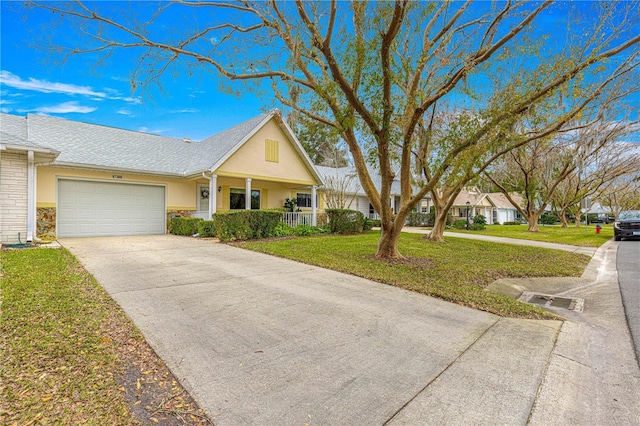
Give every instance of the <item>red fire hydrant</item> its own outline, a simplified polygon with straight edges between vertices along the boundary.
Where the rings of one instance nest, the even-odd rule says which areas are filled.
[[[596,226],[596,234],[600,234],[601,232],[601,226],[602,225],[598,224]]]

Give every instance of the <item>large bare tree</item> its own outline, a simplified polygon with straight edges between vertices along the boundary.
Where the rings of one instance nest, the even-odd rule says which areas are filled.
[[[556,55],[556,37],[549,39],[531,32],[540,16],[555,7],[551,1],[529,3],[512,1],[491,3],[467,2],[339,2],[275,1],[258,2],[179,1],[162,4],[152,16],[137,16],[135,7],[128,13],[115,13],[109,2],[92,4],[35,2],[31,4],[75,21],[85,40],[60,47],[71,54],[86,52],[107,56],[121,49],[138,49],[141,58],[131,80],[134,87],[160,81],[169,70],[183,70],[190,74],[207,67],[232,81],[268,83],[276,99],[310,118],[335,128],[348,146],[361,185],[381,219],[381,235],[376,256],[380,258],[399,258],[398,240],[407,215],[427,193],[438,187],[459,158],[475,156],[483,142],[502,143],[501,132],[510,128],[513,119],[560,95],[587,102],[597,101],[602,90],[613,81],[625,77],[637,67],[640,34],[634,33],[639,11],[638,2],[589,4],[592,25],[573,29],[566,41],[571,47],[563,56]],[[430,112],[440,101],[461,102],[471,97],[484,108],[483,120],[462,138],[446,137],[434,146],[418,134]],[[510,95],[502,99],[480,91],[470,94],[468,88],[484,83],[483,76],[494,72],[505,58],[521,57],[521,72],[505,76],[499,91]],[[198,15],[189,24],[165,30],[167,16],[206,10],[210,13]],[[390,204],[391,185],[398,172],[401,188],[399,208],[394,212]],[[422,169],[428,164],[428,173],[423,173],[418,188],[413,191],[415,160]],[[375,186],[366,163],[372,161],[381,177],[380,187]],[[536,129],[543,133],[553,130],[560,118]],[[557,111],[557,115],[575,115],[579,109]],[[517,144],[502,145],[507,151]],[[500,153],[500,145],[491,152]]]
[[[581,201],[587,199],[593,199],[598,200],[616,192],[615,185],[619,178],[640,170],[640,147],[633,144],[622,142],[608,143],[608,146],[592,155],[586,156],[580,152],[576,152],[576,160],[582,165],[559,184],[552,199],[553,206],[558,212],[563,227],[568,227],[567,212],[575,218],[575,227],[580,227]],[[592,137],[604,138],[615,138],[618,132],[625,133],[627,126],[623,127],[609,122],[605,129],[600,129],[604,132],[598,136],[592,134]]]

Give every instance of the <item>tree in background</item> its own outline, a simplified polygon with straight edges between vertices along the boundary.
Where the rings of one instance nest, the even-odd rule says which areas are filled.
[[[538,232],[538,219],[551,204],[555,200],[563,215],[567,208],[577,208],[578,221],[580,216],[579,206],[580,200],[596,193],[606,185],[608,181],[624,174],[637,167],[637,158],[633,155],[628,155],[628,147],[614,144],[619,138],[635,130],[637,123],[621,122],[616,123],[606,119],[606,113],[611,113],[610,104],[604,103],[591,111],[595,117],[584,116],[585,122],[576,123],[573,128],[557,133],[553,138],[541,139],[510,151],[504,158],[494,164],[491,171],[485,172],[485,176],[493,183],[518,210],[528,223],[528,231]],[[518,192],[523,198],[525,205],[521,206],[514,202],[512,192]],[[611,99],[616,100],[615,94]]]
[[[640,147],[629,143],[618,142],[606,144],[609,146],[589,156],[576,158],[581,167],[575,170],[563,181],[559,184],[552,198],[553,207],[559,211],[559,216],[563,228],[568,226],[567,213],[574,217],[576,227],[580,227],[581,201],[585,199],[600,199],[615,191],[615,184],[620,178],[628,175],[640,169]],[[628,130],[612,124],[606,129],[600,129],[605,133],[597,137],[606,138],[616,138],[616,133],[619,133],[618,138]]]
[[[292,113],[287,116],[287,121],[299,140],[305,150],[314,164],[331,167],[344,167],[348,165],[348,152],[338,132],[335,128],[293,111]]]
[[[376,258],[397,258],[400,233],[407,216],[427,193],[441,186],[455,163],[473,160],[488,144],[492,156],[502,155],[533,140],[547,137],[578,116],[584,107],[600,101],[604,91],[615,81],[634,79],[638,64],[640,34],[634,31],[640,9],[637,2],[586,3],[587,19],[575,21],[567,32],[564,49],[557,50],[559,40],[531,32],[539,17],[553,8],[564,9],[564,4],[512,2],[489,3],[468,1],[464,2],[279,2],[274,0],[262,2],[191,2],[162,3],[154,14],[147,16],[114,12],[113,3],[64,3],[30,2],[35,6],[54,12],[55,19],[72,19],[83,37],[58,48],[70,54],[86,53],[110,55],[119,49],[137,49],[141,57],[131,79],[133,88],[159,81],[168,69],[185,70],[189,75],[205,66],[230,80],[271,84],[272,96],[302,115],[335,129],[347,146],[362,187],[381,220],[381,233]],[[435,141],[418,135],[431,111],[447,100],[462,110],[465,101],[482,110],[480,119],[459,138],[453,131]],[[166,15],[205,9],[209,11],[206,18],[167,32],[162,20]],[[519,59],[517,72],[500,76],[498,88],[487,85],[486,90],[469,91],[470,87],[484,85],[486,76]],[[532,115],[543,121],[517,139],[504,137],[522,117]],[[533,113],[541,105],[560,98],[571,99],[567,108],[557,107],[549,117]],[[402,193],[396,212],[390,204],[391,187],[397,172]],[[366,164],[370,159],[382,178],[377,188]],[[423,171],[418,185],[413,189],[415,167]],[[291,101],[291,91],[296,90],[296,102]]]
[[[640,210],[640,176],[636,170],[635,174],[623,175],[614,180],[609,187],[609,191],[601,197],[602,205],[610,208],[614,216],[617,217],[621,211],[628,210]]]

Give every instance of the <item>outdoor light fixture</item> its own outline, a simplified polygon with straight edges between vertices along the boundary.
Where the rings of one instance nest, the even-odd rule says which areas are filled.
[[[469,213],[470,203],[468,200],[466,203],[467,208],[466,217],[466,229],[469,230]]]
[[[220,185],[218,188],[218,192],[221,192],[222,188]]]

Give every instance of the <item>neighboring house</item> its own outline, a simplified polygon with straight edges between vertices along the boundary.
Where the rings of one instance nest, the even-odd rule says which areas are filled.
[[[489,194],[480,192],[477,188],[463,189],[456,198],[450,210],[453,220],[467,219],[467,211],[470,219],[477,215],[484,215],[487,224],[494,224],[494,218],[493,213],[495,206],[489,197],[487,195]]]
[[[325,198],[321,203],[326,206],[326,194],[329,185],[333,182],[345,182],[348,184],[343,188],[331,188],[334,190],[343,190],[347,196],[348,204],[342,207],[362,212],[367,217],[371,219],[378,219],[379,217],[373,208],[368,197],[362,188],[355,167],[350,166],[337,168],[317,165],[315,166],[326,185],[319,190]],[[392,183],[391,192],[390,204],[395,213],[399,208],[401,192],[399,178],[395,178]],[[369,168],[370,175],[377,190],[379,191],[381,186],[381,176],[373,168]],[[430,202],[430,194],[419,203],[417,210],[429,212]]]
[[[504,224],[505,222],[522,221],[522,216],[518,211],[502,193],[483,193],[477,188],[473,187],[468,189],[463,189],[455,200],[450,211],[454,220],[466,220],[468,208],[470,219],[477,215],[484,215],[487,224]],[[521,196],[515,193],[511,195],[514,200],[522,204],[523,201]]]
[[[19,236],[31,240],[35,233],[54,231],[60,237],[153,234],[165,234],[168,219],[175,216],[210,217],[216,211],[237,209],[282,208],[286,198],[307,196],[314,223],[317,208],[315,194],[322,181],[297,139],[278,111],[272,110],[199,142],[186,139],[178,139],[37,115],[19,116],[0,114],[0,208],[1,214],[0,243],[16,242]]]
[[[506,222],[520,222],[525,220],[515,206],[513,206],[504,194],[499,192],[497,193],[488,193],[487,196],[491,200],[495,207],[493,214],[492,223],[503,224]],[[518,193],[512,193],[511,196],[521,207],[524,203],[523,199]]]
[[[598,201],[594,201],[589,208],[590,209],[582,208],[581,211],[584,215],[585,212],[591,215],[596,215],[598,219],[606,219],[613,216],[613,213],[610,207],[604,206]]]

